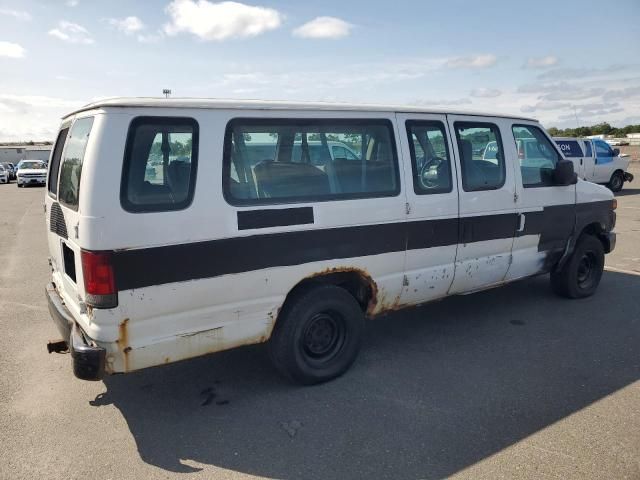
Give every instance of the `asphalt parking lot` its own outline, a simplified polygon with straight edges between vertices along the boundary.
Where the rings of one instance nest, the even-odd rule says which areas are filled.
[[[58,335],[48,315],[43,291],[49,272],[42,204],[44,189],[0,185],[0,387],[0,478],[223,478],[327,479],[518,478],[640,478],[640,164],[634,164],[635,181],[618,194],[618,247],[606,260],[609,268],[595,297],[577,301],[562,300],[551,293],[545,276],[489,291],[455,298],[373,320],[368,327],[365,345],[355,366],[342,378],[324,385],[302,388],[285,383],[270,366],[264,346],[254,346],[92,383],[75,380],[68,355],[47,354],[46,343]]]

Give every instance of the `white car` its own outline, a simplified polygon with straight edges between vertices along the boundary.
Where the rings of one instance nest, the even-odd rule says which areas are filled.
[[[9,171],[2,165],[0,165],[0,183],[9,183]]]
[[[39,160],[24,160],[19,163],[16,178],[18,188],[28,185],[46,185],[47,170],[45,163]]]
[[[619,149],[613,149],[605,140],[595,139],[564,137],[553,137],[567,159],[572,161],[576,172],[580,178],[591,182],[605,185],[614,192],[620,191],[623,187],[624,183],[633,181],[633,175],[627,171],[630,159],[627,155],[620,155]]]

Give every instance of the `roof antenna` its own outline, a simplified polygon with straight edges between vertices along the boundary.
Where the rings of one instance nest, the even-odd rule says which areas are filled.
[[[169,96],[170,96],[172,92],[171,93],[171,89],[163,89],[162,93],[165,95],[165,98],[169,98]]]

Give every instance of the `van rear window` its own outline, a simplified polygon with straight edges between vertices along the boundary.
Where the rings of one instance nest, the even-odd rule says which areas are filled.
[[[74,210],[78,210],[80,181],[81,177],[84,156],[86,147],[93,123],[93,116],[76,120],[73,125],[64,150],[64,157],[60,171],[59,189],[58,194],[59,201],[68,207]]]
[[[57,195],[58,181],[58,175],[62,153],[69,130],[69,126],[62,128],[58,135],[54,149],[49,170],[48,183],[48,190],[54,197]]]
[[[188,118],[154,117],[138,117],[132,121],[129,130],[126,147],[121,188],[121,203],[124,209],[131,212],[152,212],[184,209],[191,203],[194,193],[197,163],[198,141],[198,124],[194,119]]]
[[[348,199],[398,195],[400,190],[395,141],[391,124],[387,120],[373,119],[235,119],[228,124],[225,137],[223,183],[225,198],[233,205],[271,204]]]

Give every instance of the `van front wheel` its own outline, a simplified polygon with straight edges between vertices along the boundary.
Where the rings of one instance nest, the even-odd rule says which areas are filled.
[[[288,300],[277,320],[269,345],[269,350],[273,363],[281,373],[295,382],[308,385],[325,382],[343,374],[355,360],[361,344],[364,327],[364,315],[358,303],[352,295],[344,289],[333,285],[318,285],[305,290]]]
[[[612,174],[610,181],[607,185],[612,192],[618,192],[622,190],[624,183],[624,173],[618,170]]]
[[[583,298],[593,295],[599,284],[604,268],[604,249],[602,244],[599,239],[591,235],[585,235],[580,238],[572,255],[562,268],[551,273],[551,285],[554,292],[559,295],[569,298]]]

